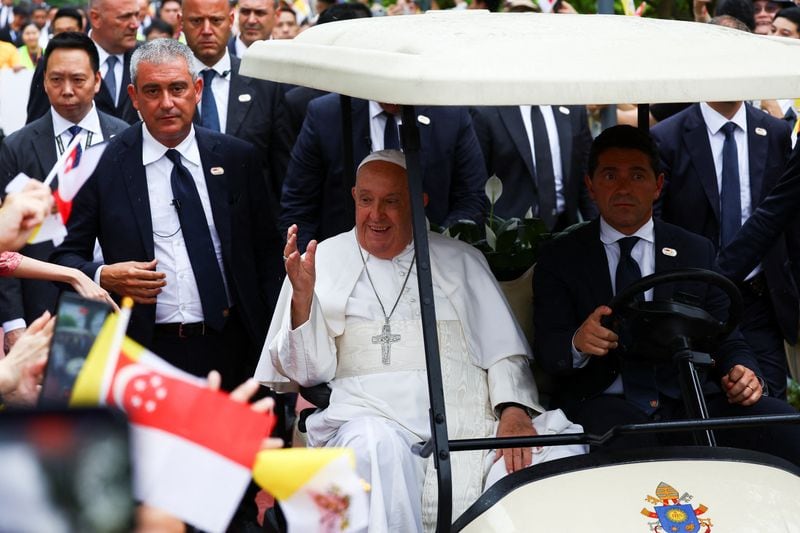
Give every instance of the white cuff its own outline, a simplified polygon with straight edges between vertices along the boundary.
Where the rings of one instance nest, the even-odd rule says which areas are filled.
[[[95,273],[93,277],[93,280],[99,287],[100,285],[101,270],[102,270],[104,266],[105,265],[100,265],[95,272]]]
[[[2,330],[6,333],[19,329],[23,329],[27,327],[26,322],[23,318],[13,319],[2,323]]]
[[[572,362],[573,364],[573,368],[583,368],[587,364],[589,360],[589,356],[577,350],[574,343],[575,335],[577,335],[577,330],[572,339],[571,348],[573,358]]]

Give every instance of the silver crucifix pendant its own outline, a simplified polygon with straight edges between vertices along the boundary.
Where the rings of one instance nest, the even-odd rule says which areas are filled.
[[[386,319],[380,334],[372,337],[372,344],[381,344],[381,349],[382,355],[381,360],[383,365],[389,365],[391,361],[390,356],[391,344],[399,341],[401,336],[398,334],[392,334],[388,318]]]

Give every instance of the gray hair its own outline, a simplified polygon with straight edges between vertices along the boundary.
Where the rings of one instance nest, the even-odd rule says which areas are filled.
[[[160,38],[145,43],[137,48],[136,48],[131,57],[130,68],[131,83],[136,86],[139,62],[145,62],[155,64],[163,64],[171,61],[177,58],[182,58],[186,63],[193,81],[197,80],[198,74],[194,64],[194,56],[190,49],[185,45],[174,39],[168,38]]]

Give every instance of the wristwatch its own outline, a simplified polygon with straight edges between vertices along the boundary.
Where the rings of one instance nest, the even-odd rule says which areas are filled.
[[[518,403],[514,402],[504,402],[496,406],[495,410],[497,418],[499,419],[505,409],[509,407],[517,407],[525,411],[529,417],[533,418],[537,414],[534,410],[528,407]]]

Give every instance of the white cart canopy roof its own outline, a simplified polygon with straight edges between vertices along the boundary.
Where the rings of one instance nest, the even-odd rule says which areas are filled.
[[[800,39],[771,38],[707,24],[607,15],[560,15],[525,13],[491,13],[484,11],[437,12],[411,16],[397,16],[342,21],[313,27],[290,41],[258,41],[246,51],[241,69],[244,75],[316,88],[362,98],[400,104],[461,105],[576,104],[647,103],[780,98],[800,97]]]

